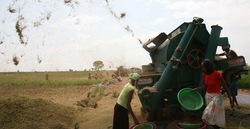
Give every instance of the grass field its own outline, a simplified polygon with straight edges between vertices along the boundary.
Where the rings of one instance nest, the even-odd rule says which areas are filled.
[[[106,79],[111,77],[111,75],[113,71],[99,71],[99,72],[96,77],[96,72],[92,71],[91,72],[85,71],[78,71],[70,72],[66,71],[68,72],[16,72],[0,73],[0,86],[55,86],[76,85],[90,85],[100,83]],[[238,82],[238,87],[241,89],[250,89],[250,76],[249,74],[247,75],[242,75],[240,80]],[[92,79],[88,79],[89,75],[90,72]],[[46,74],[48,75],[48,79],[46,79]],[[97,79],[94,78],[97,77]]]
[[[92,72],[82,72],[84,71],[80,72],[34,72],[16,72],[0,73],[0,86],[56,86],[75,85],[89,85],[99,83],[105,78],[103,74],[98,74],[98,80],[94,78],[92,79],[88,79],[89,75],[89,73],[93,75],[96,73]],[[47,75],[47,79],[46,77]]]
[[[247,75],[242,75],[240,80],[238,81],[238,85],[240,89],[246,89],[250,90],[250,75],[249,74]]]

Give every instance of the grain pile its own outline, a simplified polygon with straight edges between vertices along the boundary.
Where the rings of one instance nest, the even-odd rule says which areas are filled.
[[[1,129],[55,129],[71,129],[75,128],[75,115],[76,111],[72,108],[67,107],[62,105],[56,104],[52,102],[42,99],[31,99],[27,97],[13,96],[10,97],[6,96],[5,97],[1,97],[0,102],[0,121]]]

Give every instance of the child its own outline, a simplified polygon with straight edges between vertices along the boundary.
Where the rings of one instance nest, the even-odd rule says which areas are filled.
[[[213,99],[213,98],[218,96],[222,94],[221,93],[220,89],[221,85],[222,85],[226,92],[229,98],[231,106],[233,107],[232,100],[230,96],[230,93],[228,87],[227,87],[225,82],[223,78],[221,73],[216,70],[214,70],[214,65],[212,61],[208,59],[206,59],[202,62],[202,66],[204,82],[205,85],[197,88],[194,88],[194,90],[200,90],[206,88],[206,92],[205,99],[207,106]],[[220,119],[225,119],[225,114],[219,114],[215,115],[217,116],[224,117]],[[224,111],[224,107],[216,107],[214,108],[222,109],[223,111],[220,112],[224,113]],[[215,119],[219,119],[221,118],[217,118]],[[215,125],[215,127],[219,127],[217,126]],[[209,123],[212,124],[214,123]],[[223,106],[222,104],[221,106]],[[213,119],[212,117],[211,119]]]

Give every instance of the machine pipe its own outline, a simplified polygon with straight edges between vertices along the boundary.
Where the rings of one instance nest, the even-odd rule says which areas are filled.
[[[207,59],[214,60],[217,49],[217,47],[219,43],[220,37],[220,33],[222,29],[223,28],[217,25],[213,25],[215,26],[211,26],[211,33],[209,39],[208,46],[207,46],[205,58]]]

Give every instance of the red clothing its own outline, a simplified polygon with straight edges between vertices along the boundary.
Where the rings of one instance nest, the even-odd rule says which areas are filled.
[[[220,79],[222,76],[223,75],[219,72],[215,70],[210,74],[207,74],[203,73],[204,81],[205,81],[206,91],[208,93],[220,93],[220,86],[221,84]]]

